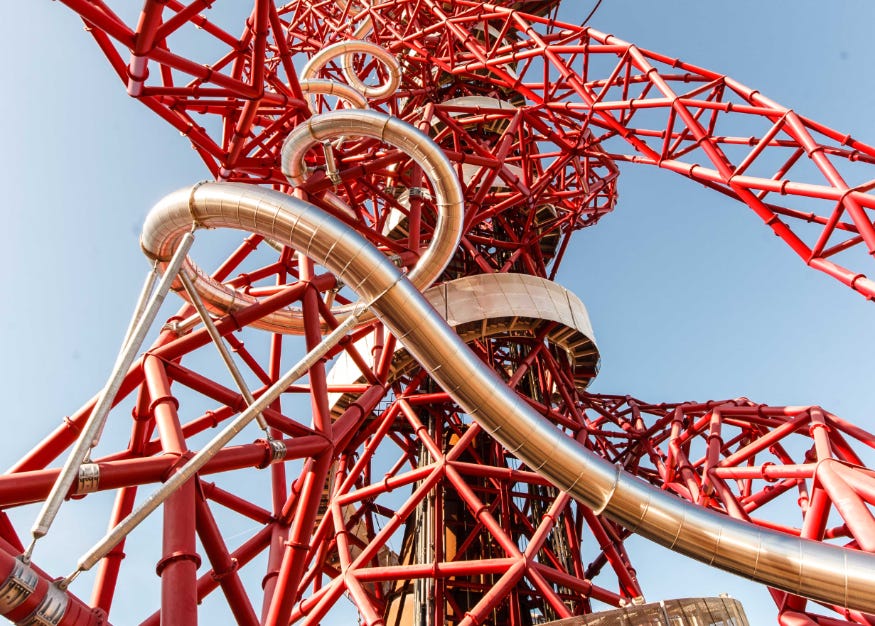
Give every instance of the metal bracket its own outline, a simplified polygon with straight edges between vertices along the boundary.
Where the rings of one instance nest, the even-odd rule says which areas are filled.
[[[260,439],[255,442],[265,447],[265,454],[262,461],[257,467],[259,469],[265,469],[271,465],[284,460],[287,453],[287,448],[282,440],[269,437],[265,439]]]
[[[96,492],[99,488],[100,476],[100,469],[98,463],[83,463],[79,469],[78,477],[77,494],[84,494]]]
[[[325,168],[326,174],[330,181],[336,186],[340,185],[342,183],[342,179],[338,171],[337,164],[335,157],[332,143],[326,140],[322,142],[323,153],[325,158]]]
[[[68,595],[55,584],[51,584],[48,588],[47,592],[41,603],[33,613],[22,621],[17,622],[17,626],[58,626],[66,611],[69,600]]]
[[[408,190],[408,198],[420,198],[428,200],[432,200],[432,196],[427,188],[419,187],[409,187]]]
[[[287,453],[287,448],[283,441],[276,439],[272,439],[267,442],[271,450],[270,461],[271,464],[284,460]]]
[[[29,566],[17,558],[14,567],[4,582],[0,586],[0,614],[5,615],[23,603],[35,590],[38,582],[38,576]]]

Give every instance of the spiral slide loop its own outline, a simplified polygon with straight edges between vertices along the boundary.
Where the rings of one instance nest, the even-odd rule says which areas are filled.
[[[311,78],[300,81],[300,86],[303,92],[309,96],[318,95],[325,95],[334,96],[343,100],[355,108],[363,109],[367,107],[367,100],[362,92],[352,86],[332,80]],[[309,101],[309,106],[312,113],[318,112],[314,99],[310,96]]]
[[[400,67],[396,58],[384,48],[374,43],[358,40],[338,42],[323,49],[311,58],[301,71],[301,78],[305,80],[313,79],[328,62],[338,57],[343,57],[342,68],[345,77],[350,85],[369,99],[382,99],[394,93],[400,83]],[[368,54],[380,60],[388,70],[388,79],[384,84],[376,86],[366,85],[356,74],[352,64],[353,58],[356,53]]]
[[[293,184],[302,181],[304,172],[301,158],[308,149],[325,138],[342,134],[349,136],[365,136],[379,139],[406,152],[424,171],[434,187],[438,217],[430,245],[409,274],[409,278],[418,289],[426,289],[442,273],[458,245],[461,235],[464,208],[462,190],[449,160],[430,138],[405,122],[378,112],[355,110],[340,110],[316,116],[290,134],[285,143],[283,153],[284,170]],[[195,287],[208,308],[224,313],[235,311],[255,303],[256,298],[214,280],[187,258],[182,270],[191,277]],[[200,226],[216,227],[229,226],[227,220],[212,224],[213,215],[206,212],[200,200],[201,187],[191,193],[191,209],[186,195],[185,210],[177,217],[175,233],[180,235],[191,228],[192,219]],[[259,328],[278,333],[303,333],[303,316],[297,307],[287,307],[266,316],[253,325]],[[143,234],[142,245],[145,253],[164,264],[175,245],[168,247],[165,241],[155,238],[148,222]],[[239,226],[231,226],[264,235],[268,240],[288,243],[290,238],[254,230],[254,222],[238,221]],[[341,321],[349,315],[351,306],[332,308],[332,313]],[[174,195],[172,202],[183,202]],[[361,324],[370,319],[363,315]]]
[[[428,136],[400,119],[376,111],[360,110],[356,111],[336,111],[313,117],[292,131],[287,138],[282,148],[282,171],[293,185],[303,183],[306,173],[303,158],[307,151],[322,141],[342,135],[374,138],[400,149],[421,167],[433,186],[438,216],[432,244],[407,277],[420,289],[425,289],[442,273],[460,241],[464,204],[464,196],[452,165],[441,149]]]

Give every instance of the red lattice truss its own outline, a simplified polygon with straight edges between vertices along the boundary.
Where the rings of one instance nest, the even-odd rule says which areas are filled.
[[[727,77],[642,49],[592,29],[557,23],[552,0],[507,3],[419,0],[240,2],[149,0],[129,15],[98,0],[63,0],[81,19],[130,93],[186,136],[216,179],[269,186],[304,197],[355,228],[404,267],[413,266],[435,231],[435,206],[423,177],[403,152],[366,139],[335,142],[336,172],[318,150],[306,155],[311,175],[293,190],[280,169],[280,148],[289,131],[313,115],[299,77],[304,61],[331,43],[364,37],[393,53],[403,70],[397,92],[369,105],[427,131],[453,163],[466,196],[464,235],[441,280],[501,272],[553,278],[575,230],[594,224],[615,206],[618,162],[649,164],[681,175],[745,203],[808,264],[872,299],[875,284],[861,273],[875,248],[874,148],[798,115]],[[413,623],[402,605],[420,607],[432,623],[525,625],[625,604],[643,595],[625,541],[630,531],[569,499],[490,438],[415,364],[397,367],[396,340],[374,321],[331,350],[325,360],[344,354],[358,367],[357,381],[331,382],[323,360],[263,413],[271,434],[286,445],[285,463],[271,463],[271,446],[264,440],[224,448],[163,506],[162,546],[150,548],[161,584],[161,606],[142,623],[194,624],[199,605],[224,604],[225,618],[247,625],[346,619],[335,611],[348,597],[366,624]],[[743,400],[651,405],[626,396],[588,395],[579,382],[595,376],[596,362],[580,365],[550,342],[556,322],[543,323],[473,340],[470,344],[533,408],[603,457],[676,496],[758,526],[860,550],[875,551],[875,476],[866,466],[875,437],[818,407],[769,407]],[[111,527],[135,509],[139,489],[162,483],[202,444],[204,435],[245,410],[244,395],[217,380],[210,335],[198,324],[184,325],[194,312],[187,303],[125,376],[114,404],[131,408],[132,419],[111,417],[124,433],[109,452],[101,448],[99,491],[114,494]],[[324,329],[338,326],[330,307],[349,302],[336,280],[290,249],[252,234],[217,263],[212,278],[258,299],[232,314],[216,315],[216,328],[245,368],[256,397],[280,377],[285,355],[319,343]],[[9,573],[25,549],[17,507],[45,500],[60,471],[50,466],[70,449],[95,405],[91,400],[0,477],[0,573]],[[140,572],[148,536],[131,536],[99,563],[89,603],[72,594],[60,624],[81,626],[133,619],[118,612],[139,593],[129,574]],[[871,616],[773,591],[781,624],[875,624]],[[293,304],[303,312],[303,339],[251,330],[265,316]],[[4,615],[24,620],[45,597],[51,576],[39,569],[39,584],[29,600]],[[355,56],[352,70],[362,78],[385,79],[387,70],[369,57]],[[322,70],[320,78],[346,81],[337,58]],[[370,354],[356,349],[355,340],[374,337]],[[69,494],[89,506],[94,496],[76,488]],[[318,97],[320,112],[341,106],[330,98]],[[327,192],[341,197],[351,210],[340,211]],[[435,529],[427,543],[416,538],[422,527]]]

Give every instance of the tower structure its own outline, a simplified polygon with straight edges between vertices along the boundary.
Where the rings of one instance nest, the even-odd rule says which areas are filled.
[[[849,263],[855,250],[875,251],[870,178],[875,149],[787,110],[731,79],[554,19],[557,2],[273,2],[257,0],[245,10],[215,2],[147,2],[135,16],[101,3],[70,0],[129,92],[187,136],[216,180],[171,194],[151,211],[143,231],[142,247],[155,266],[108,386],[0,478],[2,508],[43,501],[31,535],[50,534],[57,511],[67,496],[89,502],[97,491],[115,494],[109,533],[57,584],[38,568],[40,543],[2,518],[3,614],[16,621],[42,611],[45,623],[94,624],[115,619],[134,550],[153,555],[162,595],[147,623],[195,623],[200,603],[243,624],[331,621],[354,610],[365,624],[529,624],[591,612],[598,604],[620,606],[644,595],[623,542],[633,531],[771,586],[785,623],[871,623],[872,479],[856,450],[871,445],[873,436],[818,407],[767,407],[743,399],[660,405],[585,392],[598,367],[598,349],[582,302],[552,281],[574,231],[594,224],[615,205],[618,161],[663,167],[746,203],[807,263],[871,299],[875,285]],[[186,301],[149,347],[139,344],[169,288]],[[203,228],[245,231],[231,249],[188,247]],[[783,499],[802,512],[802,524],[759,516]],[[138,524],[162,514],[160,543],[137,535]],[[251,421],[264,429],[253,444],[230,439]],[[113,450],[101,431],[127,424],[127,437]],[[91,595],[78,589],[80,573],[94,569]],[[735,124],[757,130],[745,138],[732,131]],[[798,197],[817,210],[799,211]]]

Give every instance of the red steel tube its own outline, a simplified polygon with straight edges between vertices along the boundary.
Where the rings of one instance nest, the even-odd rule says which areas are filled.
[[[295,599],[297,586],[304,574],[305,560],[309,547],[309,539],[319,505],[322,488],[328,475],[331,457],[328,453],[319,457],[311,470],[307,473],[298,502],[297,513],[293,519],[285,545],[282,562],[276,581],[276,585],[265,620],[265,626],[279,626],[288,622]]]
[[[197,497],[195,502],[196,514],[196,530],[213,569],[213,578],[217,580],[228,600],[228,604],[239,626],[258,626],[259,622],[248,596],[237,572],[238,564],[230,555],[217,524],[205,500],[201,497]]]
[[[5,549],[0,549],[0,596],[4,597],[0,605],[0,616],[16,623],[35,624],[46,623],[37,619],[37,612],[47,610],[49,615],[56,615],[63,603],[67,603],[62,616],[58,622],[58,626],[107,626],[106,615],[101,609],[91,609],[67,590],[59,590],[45,573],[34,567],[25,566]]]
[[[98,462],[100,470],[99,490],[108,490],[144,484],[159,483],[178,461],[172,455]],[[5,507],[36,502],[45,499],[58,475],[58,469],[0,475],[0,506]],[[261,441],[222,449],[200,470],[199,475],[205,475],[265,465],[270,453],[265,443]],[[309,436],[284,440],[287,460],[316,456],[324,452],[329,444],[323,437]]]
[[[144,374],[151,401],[149,410],[156,424],[164,452],[173,455],[183,455],[187,450],[186,440],[177,414],[178,402],[171,392],[168,378],[162,362],[152,355],[146,355],[143,361]]]
[[[864,502],[832,467],[832,461],[824,461],[819,464],[816,475],[829,495],[834,507],[839,511],[842,517],[861,549],[870,552],[875,551],[875,520]]]
[[[196,513],[195,508],[196,489],[194,478],[185,483],[164,502],[163,556],[156,568],[156,572],[161,578],[161,623],[196,626],[198,618],[197,613],[197,570],[200,565],[200,558],[196,551],[195,532]]]
[[[127,539],[122,539],[100,563],[96,574],[91,601],[92,605],[100,608],[108,614],[111,608],[122,560],[124,559],[124,547]],[[117,494],[109,527],[114,527],[130,514],[134,506],[136,494],[136,487],[125,487]]]

